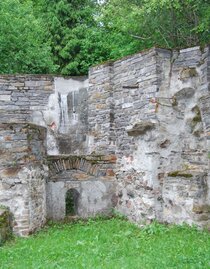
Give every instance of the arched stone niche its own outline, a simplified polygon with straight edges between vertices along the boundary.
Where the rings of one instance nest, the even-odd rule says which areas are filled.
[[[98,214],[109,214],[112,210],[114,206],[113,202],[115,196],[116,182],[113,180],[107,180],[107,178],[101,177],[91,177],[81,171],[73,170],[68,173],[63,174],[61,172],[60,178],[57,177],[56,180],[48,181],[46,185],[47,218],[54,220],[61,220],[70,215],[76,215],[82,218],[92,217]],[[78,179],[78,175],[80,175],[80,179]]]

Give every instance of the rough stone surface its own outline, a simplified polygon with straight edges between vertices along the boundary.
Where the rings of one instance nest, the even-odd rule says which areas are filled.
[[[208,157],[209,143],[209,121],[207,117],[210,108],[208,87],[209,83],[209,51],[207,47],[203,52],[198,47],[191,50],[183,50],[178,52],[159,49],[154,49],[148,52],[123,60],[115,62],[112,80],[115,104],[114,109],[117,165],[116,170],[118,185],[118,194],[119,198],[118,209],[137,222],[146,218],[178,223],[185,222],[209,226],[209,214],[203,224],[197,215],[192,212],[193,204],[209,204],[209,179],[207,175],[209,171]],[[156,126],[146,132],[137,134],[135,126],[139,121],[146,123],[151,122]],[[192,174],[192,178],[176,177],[169,181],[168,173],[174,171],[184,171],[183,174]],[[130,131],[136,133],[132,137],[127,130],[130,126],[134,126]],[[182,208],[174,214],[175,206]],[[187,194],[181,189],[184,184]],[[187,201],[186,195],[193,197]],[[169,205],[169,200],[173,202],[173,207]],[[186,206],[190,207],[186,212]],[[133,87],[138,84],[137,88]]]
[[[80,194],[78,211],[81,216],[93,215],[97,212],[108,211],[114,204],[118,210],[137,222],[156,219],[160,221],[178,223],[186,222],[190,224],[194,223],[200,226],[210,227],[210,175],[209,171],[210,141],[210,53],[209,48],[194,47],[177,51],[156,48],[91,68],[89,72],[89,78],[66,78],[47,76],[0,76],[0,159],[0,203],[9,207],[16,220],[14,230],[21,234],[26,234],[43,224],[47,215],[55,219],[65,217],[65,196],[68,189],[75,188]],[[45,159],[42,128],[33,128],[39,132],[31,135],[29,121],[47,128],[47,151],[49,155],[56,155]],[[49,170],[49,175],[45,184],[47,170],[42,160],[46,160]],[[9,121],[17,124],[8,125]]]
[[[44,144],[46,132],[44,128],[29,124],[19,123],[14,124],[10,123],[6,124],[0,124],[0,138],[2,141],[0,145],[0,149],[1,153],[0,158],[0,204],[9,208],[14,218],[13,230],[16,234],[25,236],[39,228],[45,223],[46,217],[46,199],[45,184],[48,173],[48,167],[43,163],[43,159],[46,150]]]

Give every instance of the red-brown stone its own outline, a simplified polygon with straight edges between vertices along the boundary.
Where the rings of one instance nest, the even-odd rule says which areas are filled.
[[[113,170],[114,169],[107,169],[106,174],[108,176],[114,176],[115,174]]]

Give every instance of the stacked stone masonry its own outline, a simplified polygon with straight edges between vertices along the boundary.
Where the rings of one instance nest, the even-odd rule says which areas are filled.
[[[46,76],[21,75],[0,77],[0,143],[1,158],[0,179],[0,204],[8,206],[15,217],[14,230],[20,234],[28,233],[41,226],[46,218],[61,219],[65,217],[65,194],[68,189],[75,188],[80,194],[78,214],[85,217],[102,212],[108,212],[113,207],[137,223],[156,219],[163,222],[196,224],[203,227],[210,227],[210,181],[209,168],[210,134],[210,59],[209,48],[194,47],[177,51],[156,48],[91,68],[89,72],[89,77],[69,78]],[[44,151],[44,136],[31,136],[31,126],[35,126],[34,131],[46,130],[46,155]],[[13,167],[18,167],[17,172],[4,174],[8,169],[12,171]]]
[[[45,145],[44,145],[46,133],[45,128],[23,123],[0,123],[0,142],[1,140],[0,149],[0,205],[3,205],[10,209],[13,220],[13,231],[18,234],[25,236],[44,225],[46,219],[45,184],[48,173],[48,167],[43,163],[43,158],[45,155]]]

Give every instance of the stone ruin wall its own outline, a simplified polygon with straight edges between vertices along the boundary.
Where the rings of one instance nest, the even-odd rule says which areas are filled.
[[[210,104],[209,81],[210,77],[209,48],[203,50],[198,47],[176,51],[160,49],[154,49],[122,59],[121,60],[92,68],[89,76],[91,109],[90,114],[90,122],[92,134],[94,138],[94,152],[100,152],[107,151],[116,154],[117,162],[115,170],[116,175],[118,204],[117,209],[135,221],[158,219],[160,221],[179,223],[185,222],[209,226],[210,208],[210,195],[209,188],[210,184],[208,150],[209,152]]]
[[[48,172],[47,166],[43,163],[43,159],[46,150],[44,145],[46,133],[44,128],[35,126],[31,124],[19,123],[0,123],[0,174],[0,205],[3,205],[9,208],[12,215],[13,225],[13,231],[18,234],[25,236],[44,225],[46,221],[46,202],[45,185]]]
[[[49,219],[59,220],[65,218],[65,196],[67,191],[72,188],[78,190],[80,194],[78,215],[84,217],[93,216],[98,213],[109,214],[115,201],[115,186],[113,170],[116,160],[115,156],[88,155],[89,149],[88,124],[87,120],[88,114],[87,77],[70,78],[54,77],[46,75],[16,75],[2,75],[0,79],[0,86],[1,90],[0,97],[0,153],[0,204],[10,208],[14,220],[13,225],[15,234],[26,235],[41,227]],[[36,132],[45,132],[45,135],[34,137],[32,131]]]
[[[98,204],[102,203],[109,192],[105,207],[115,206],[121,212],[136,222],[155,219],[162,221],[178,223],[184,222],[195,223],[201,226],[209,226],[210,219],[209,164],[208,154],[210,135],[210,103],[209,99],[210,61],[209,48],[202,49],[197,47],[178,51],[154,49],[136,54],[117,61],[108,63],[91,68],[89,74],[89,81],[85,78],[66,78],[47,76],[29,76],[0,76],[0,120],[1,124],[0,147],[1,152],[7,152],[8,156],[1,155],[0,182],[0,204],[9,206],[15,217],[15,230],[20,234],[28,233],[43,224],[47,215],[51,216],[62,210],[63,201],[57,211],[52,209],[60,194],[56,185],[65,190],[74,185],[85,193],[90,193],[83,198],[83,206],[93,198],[91,193],[95,193],[94,189],[103,189],[96,201],[95,208],[86,208],[85,211],[97,209]],[[42,125],[46,130],[47,152],[63,162],[62,155],[87,157],[95,159],[94,164],[101,165],[101,156],[112,161],[104,164],[105,180],[102,175],[89,175],[87,170],[82,171],[82,161],[77,168],[67,170],[65,165],[47,176],[46,159],[42,149],[44,138],[34,138],[28,142],[29,136],[20,137],[26,123],[37,124],[37,130],[43,130]],[[35,157],[31,158],[30,146],[27,151],[29,161],[21,162],[22,146],[30,142],[36,150],[34,156],[42,156],[38,162]],[[9,175],[5,171],[12,168],[14,164],[22,168]],[[31,193],[30,184],[37,184]],[[27,124],[26,133],[32,129]],[[12,138],[7,142],[7,136]],[[81,187],[82,183],[88,187]]]
[[[48,169],[44,162],[44,158],[46,155],[46,129],[32,124],[32,115],[38,111],[43,111],[47,105],[50,93],[53,91],[53,80],[51,76],[11,75],[3,75],[0,79],[0,204],[10,209],[12,216],[12,221],[13,231],[17,234],[24,236],[41,227],[46,221],[46,180],[48,173]]]

